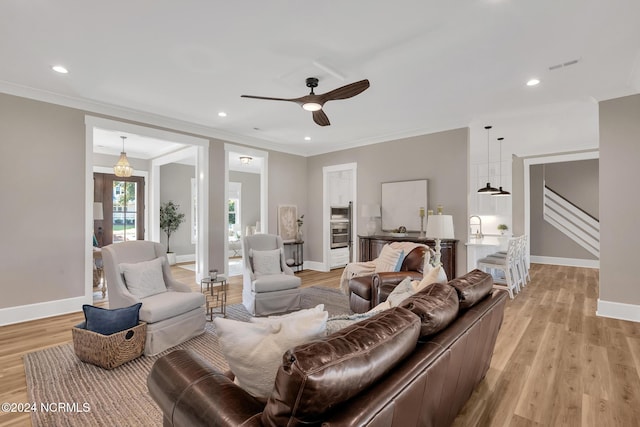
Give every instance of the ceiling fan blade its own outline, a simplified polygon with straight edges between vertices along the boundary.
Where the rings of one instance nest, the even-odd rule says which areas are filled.
[[[248,98],[256,99],[269,100],[282,101],[299,102],[300,98],[285,99],[285,98],[265,97],[261,96],[243,95],[241,95],[241,97]]]
[[[322,126],[326,126],[330,125],[330,122],[327,116],[321,108],[320,110],[314,111],[313,112],[313,119],[318,125]]]
[[[349,84],[338,88],[321,95],[320,96],[324,102],[332,100],[346,99],[357,95],[361,93],[368,88],[370,85],[369,81],[366,79],[360,81]]]

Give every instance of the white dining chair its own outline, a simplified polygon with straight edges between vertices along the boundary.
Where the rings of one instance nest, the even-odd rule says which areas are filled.
[[[520,241],[517,238],[509,239],[507,250],[505,256],[488,256],[477,261],[477,268],[486,272],[492,275],[494,282],[494,288],[507,290],[511,299],[514,299],[514,294],[520,291],[520,282],[517,264],[517,249]]]

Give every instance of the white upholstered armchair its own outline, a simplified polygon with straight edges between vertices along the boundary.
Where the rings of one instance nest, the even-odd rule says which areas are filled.
[[[291,268],[286,265],[284,253],[284,246],[280,236],[267,234],[256,234],[242,238],[243,244],[244,267],[243,272],[243,304],[251,314],[258,316],[300,309],[300,289],[301,279],[295,275]]]
[[[192,291],[190,287],[173,279],[164,248],[160,243],[148,241],[129,241],[106,246],[102,248],[105,273],[108,285],[109,309],[127,307],[142,301],[140,320],[147,323],[147,333],[144,354],[149,356],[157,354],[204,332],[205,322],[205,298],[203,294]]]

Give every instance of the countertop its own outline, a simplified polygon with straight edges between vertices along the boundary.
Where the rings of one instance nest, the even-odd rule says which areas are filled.
[[[482,238],[478,238],[470,237],[465,244],[467,246],[500,246],[509,239],[509,236],[491,235],[486,235]]]

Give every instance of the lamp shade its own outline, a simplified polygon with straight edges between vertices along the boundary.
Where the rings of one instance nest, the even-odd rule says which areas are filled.
[[[94,221],[100,220],[104,220],[103,209],[103,203],[101,202],[94,202],[93,205],[93,217]]]
[[[428,218],[426,230],[426,235],[428,238],[443,239],[454,239],[454,234],[453,219],[451,215],[429,215]]]
[[[362,217],[375,218],[380,217],[381,215],[381,208],[379,204],[363,204],[362,207]]]

